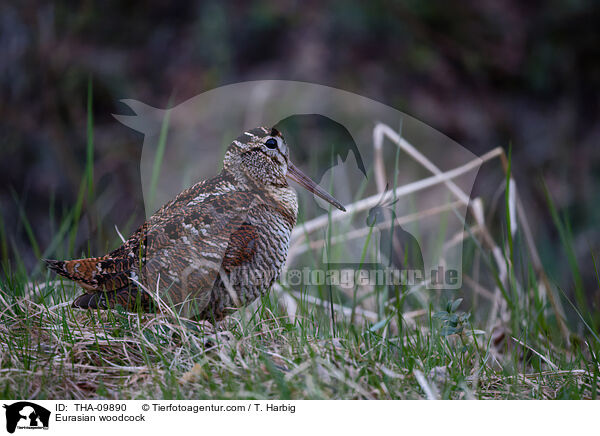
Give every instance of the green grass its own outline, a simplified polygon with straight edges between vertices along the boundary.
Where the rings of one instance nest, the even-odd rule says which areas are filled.
[[[283,311],[274,296],[263,298],[259,304],[219,324],[216,328],[163,315],[144,315],[113,311],[98,312],[74,310],[66,303],[76,293],[71,285],[51,284],[37,292],[34,298],[28,296],[23,281],[11,284],[2,283],[2,288],[17,291],[17,297],[6,292],[1,296],[5,304],[0,331],[3,348],[1,390],[4,399],[25,398],[51,399],[64,398],[163,398],[167,399],[208,398],[370,398],[385,399],[422,398],[424,393],[414,374],[422,373],[439,398],[596,398],[598,377],[597,346],[570,351],[560,347],[533,324],[515,334],[517,341],[507,339],[503,348],[497,349],[487,335],[476,332],[473,323],[466,321],[462,334],[448,334],[446,322],[432,315],[433,308],[408,322],[402,320],[397,331],[352,323],[337,315],[336,336],[331,335],[328,310],[301,303],[298,317],[292,321]]]
[[[171,111],[169,109],[165,111],[164,118],[162,122],[156,152],[154,157],[151,177],[149,199],[149,210],[155,210],[156,197],[156,193],[166,146]],[[171,105],[171,99],[168,104],[169,108]]]
[[[348,315],[337,311],[332,334],[330,306],[309,303],[301,292],[295,319],[290,318],[282,304],[285,288],[273,293],[215,326],[189,321],[165,314],[136,314],[119,311],[84,311],[71,309],[69,302],[79,292],[71,282],[49,281],[50,275],[40,274],[34,282],[23,269],[6,270],[0,280],[2,310],[0,317],[0,340],[3,348],[0,372],[0,390],[4,399],[25,398],[49,399],[66,398],[163,398],[168,399],[207,398],[279,398],[283,399],[324,398],[404,399],[425,397],[425,388],[417,375],[421,374],[435,397],[451,399],[597,398],[599,334],[587,323],[588,332],[567,346],[562,339],[551,309],[534,292],[538,283],[531,277],[525,282],[519,273],[531,274],[531,267],[511,271],[511,283],[522,282],[529,286],[520,293],[534,297],[529,301],[514,301],[507,306],[508,323],[486,332],[487,305],[469,306],[470,295],[463,301],[432,297],[424,307],[408,296],[387,307],[379,320],[369,321],[357,315],[359,301]],[[514,260],[509,261],[511,250],[505,252],[509,266],[516,264],[520,241],[517,237],[513,242]],[[468,240],[469,250],[478,250],[480,246]],[[502,293],[510,300],[512,292]]]

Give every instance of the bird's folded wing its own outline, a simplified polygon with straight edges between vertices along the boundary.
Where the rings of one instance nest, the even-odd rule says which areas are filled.
[[[150,223],[146,240],[146,250],[141,280],[150,292],[176,307],[182,308],[182,313],[189,316],[202,311],[209,301],[210,293],[224,263],[228,262],[225,256],[233,236],[235,241],[247,225],[245,222],[249,212],[263,202],[261,197],[250,191],[233,191],[226,194],[204,192],[200,205],[192,201],[179,208],[175,207],[172,214],[164,214]]]

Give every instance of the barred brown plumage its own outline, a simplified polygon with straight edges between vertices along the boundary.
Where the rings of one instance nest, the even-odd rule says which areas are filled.
[[[222,172],[210,179],[196,184],[185,190],[151,216],[123,245],[105,256],[67,261],[46,260],[48,268],[77,283],[87,292],[73,301],[73,307],[107,309],[119,304],[130,310],[153,310],[155,296],[169,303],[183,316],[219,320],[238,307],[248,304],[270,289],[285,263],[292,229],[296,222],[298,204],[295,191],[288,184],[288,177],[343,211],[343,206],[290,163],[287,144],[277,130],[260,127],[245,132],[230,144],[225,154]]]

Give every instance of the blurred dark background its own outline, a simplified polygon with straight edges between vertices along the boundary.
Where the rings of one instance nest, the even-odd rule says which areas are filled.
[[[563,246],[551,219],[541,180],[545,180],[558,209],[569,218],[576,256],[581,263],[585,282],[591,295],[598,295],[590,253],[600,247],[600,31],[600,3],[580,1],[519,2],[506,0],[457,2],[408,2],[284,1],[265,3],[207,1],[175,2],[152,0],[140,4],[124,1],[47,2],[43,1],[3,2],[0,6],[0,203],[3,233],[2,256],[19,256],[29,270],[39,265],[31,234],[43,253],[56,235],[60,219],[75,205],[85,168],[88,79],[92,78],[94,129],[94,201],[83,204],[82,223],[75,240],[75,251],[91,249],[96,254],[104,248],[84,244],[93,233],[102,242],[116,223],[125,233],[144,219],[139,172],[139,159],[143,137],[113,119],[111,113],[128,113],[118,99],[133,98],[157,107],[177,104],[214,87],[246,80],[275,79],[307,81],[340,88],[380,101],[424,121],[477,154],[512,143],[514,169],[544,262],[553,277],[568,288],[571,280]],[[101,208],[104,224],[85,218],[92,207]]]

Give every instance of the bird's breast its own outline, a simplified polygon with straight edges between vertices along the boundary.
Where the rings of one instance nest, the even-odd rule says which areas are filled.
[[[259,256],[258,263],[264,266],[270,265],[277,270],[281,268],[285,262],[287,255],[292,230],[296,223],[298,205],[295,191],[291,187],[281,188],[269,195],[272,201],[268,201],[254,208],[249,212],[247,220],[256,227],[259,237],[258,237],[256,249]]]

